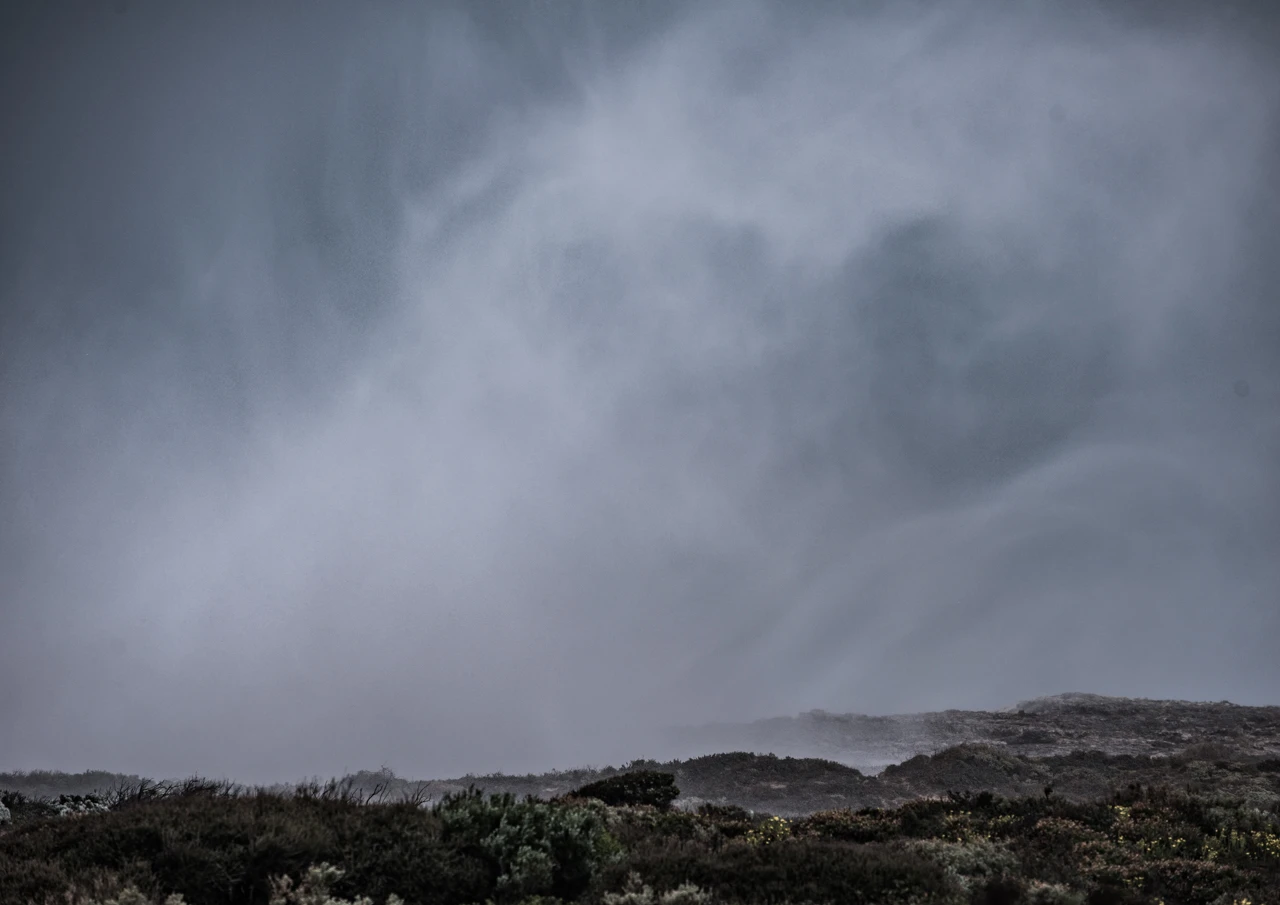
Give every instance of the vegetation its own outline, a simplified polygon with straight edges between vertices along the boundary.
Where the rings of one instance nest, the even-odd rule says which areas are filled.
[[[614,776],[585,785],[574,791],[577,796],[594,798],[612,806],[639,805],[651,805],[660,809],[667,809],[679,795],[673,774],[648,770],[638,770]]]
[[[389,802],[355,792],[351,783],[306,783],[290,791],[246,790],[197,778],[174,784],[134,783],[101,795],[62,796],[56,801],[9,791],[0,796],[14,821],[0,832],[0,905],[232,905],[468,905],[711,905],[717,903],[960,905],[1007,903],[1038,905],[1271,905],[1280,902],[1280,799],[1263,808],[1252,801],[1131,784],[1095,801],[1070,801],[1052,792],[1018,798],[963,792],[914,800],[892,808],[828,809],[791,819],[726,804],[705,803],[692,812],[669,807],[679,793],[671,773],[641,768],[591,782],[551,800],[485,793],[474,785],[425,807],[421,797]]]

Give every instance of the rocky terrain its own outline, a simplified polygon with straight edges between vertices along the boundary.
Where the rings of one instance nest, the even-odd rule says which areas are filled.
[[[1231,704],[1152,700],[1071,693],[1025,701],[1000,711],[956,711],[886,716],[809,712],[799,716],[674,730],[663,742],[688,754],[678,761],[634,761],[631,767],[672,771],[684,797],[676,805],[690,808],[704,801],[729,803],[788,817],[838,807],[891,807],[917,797],[945,795],[948,791],[988,791],[1008,797],[1039,793],[1051,786],[1055,795],[1084,800],[1136,783],[1221,792],[1267,803],[1280,799],[1280,707],[1250,707]],[[618,771],[606,768],[518,777],[497,775],[418,783],[414,786],[435,798],[473,783],[488,790],[549,797]],[[377,774],[355,776],[361,788],[373,787]],[[381,777],[395,789],[403,781]]]
[[[1135,783],[1236,796],[1269,808],[1280,802],[1280,708],[1065,694],[1027,701],[999,712],[952,711],[894,716],[837,715],[820,711],[738,725],[715,725],[674,731],[668,742],[689,753],[684,758],[666,761],[642,760],[600,770],[582,769],[527,776],[494,775],[420,781],[398,778],[389,771],[363,772],[346,777],[352,788],[364,794],[397,799],[407,794],[432,801],[473,784],[487,791],[549,798],[625,769],[658,769],[673,773],[683,796],[675,805],[687,808],[706,802],[737,805],[782,816],[796,816],[830,808],[892,807],[916,798],[986,791],[1008,797],[1045,794],[1086,801]],[[102,790],[106,773],[69,777],[64,774],[0,774],[0,789],[21,790],[32,796]]]
[[[1085,749],[1138,756],[1170,754],[1195,744],[1216,741],[1245,756],[1280,756],[1280,707],[1250,707],[1231,704],[1141,699],[1070,693],[1025,701],[1000,711],[949,711],[885,716],[828,713],[817,709],[796,717],[773,718],[746,724],[718,724],[672,730],[668,741],[683,748],[713,751],[749,750],[801,757],[819,757],[872,772],[923,753],[928,754],[972,741],[991,744],[1010,754],[1031,757],[1054,757]]]

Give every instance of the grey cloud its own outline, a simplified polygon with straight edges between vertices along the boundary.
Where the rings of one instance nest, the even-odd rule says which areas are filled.
[[[1275,303],[1277,89],[1259,21],[1045,4],[1035,8],[714,4],[636,8],[480,6],[174,8],[138,2],[119,14],[26,20],[27,49],[6,64],[32,88],[6,109],[3,234],[3,610],[0,614],[1,766],[92,768],[272,781],[387,764],[410,776],[565,767],[657,755],[660,726],[823,709],[872,712],[987,706],[1068,690],[1272,703],[1280,531],[1280,320]]]

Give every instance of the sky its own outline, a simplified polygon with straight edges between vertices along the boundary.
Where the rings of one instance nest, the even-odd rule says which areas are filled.
[[[877,714],[1000,707],[1061,691],[1280,705],[1280,258],[1280,33],[1258,4],[1003,2],[734,2],[180,3],[37,3],[3,13],[0,167],[0,769],[102,770],[268,784],[384,766],[414,778],[562,769],[668,755],[654,741],[662,727],[826,711]]]

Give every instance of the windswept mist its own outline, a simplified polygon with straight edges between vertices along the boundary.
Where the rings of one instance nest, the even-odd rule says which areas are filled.
[[[653,739],[662,726],[826,710],[872,713],[995,707],[1063,691],[1280,704],[1280,72],[1275,23],[1228,4],[1177,9],[1132,3],[461,3],[155,3],[31,4],[4,23],[0,257],[0,769],[100,769],[269,783],[381,766],[415,777],[563,768],[666,755]]]

